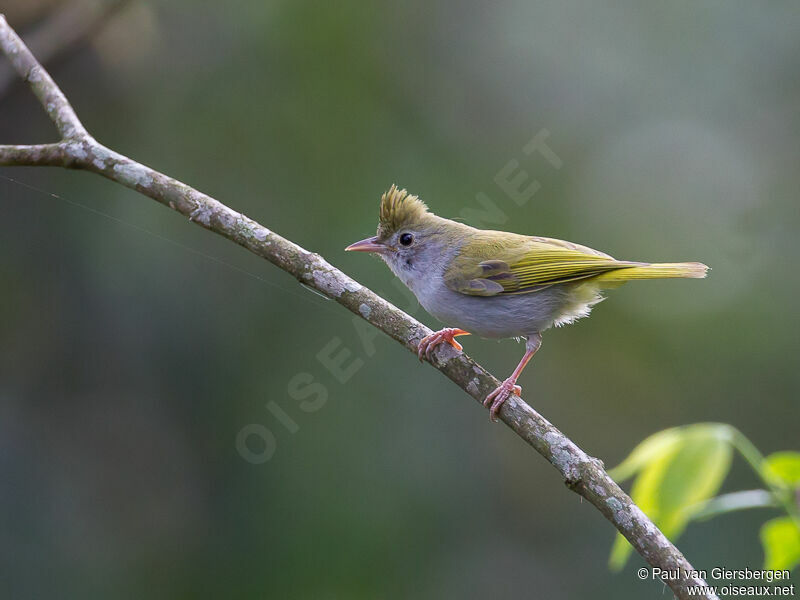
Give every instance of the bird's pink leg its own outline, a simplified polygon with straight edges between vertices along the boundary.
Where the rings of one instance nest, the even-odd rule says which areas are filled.
[[[497,388],[489,394],[483,402],[484,406],[490,409],[490,418],[493,422],[497,420],[497,416],[503,404],[513,391],[516,396],[521,396],[521,387],[516,382],[522,371],[540,347],[542,339],[540,334],[537,333],[528,337],[526,345],[526,351],[520,362],[511,375]]]
[[[444,328],[425,337],[418,343],[418,356],[421,362],[424,355],[430,362],[432,358],[431,353],[435,347],[444,342],[447,342],[457,350],[461,351],[463,347],[454,338],[461,335],[469,335],[469,332],[456,328]]]

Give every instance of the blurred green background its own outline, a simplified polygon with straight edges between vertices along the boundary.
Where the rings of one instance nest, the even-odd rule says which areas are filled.
[[[696,421],[727,421],[742,430],[764,452],[799,447],[798,190],[800,183],[800,13],[795,2],[748,3],[526,2],[160,2],[129,2],[78,50],[52,63],[51,71],[92,133],[108,146],[201,189],[328,260],[430,325],[437,326],[397,285],[381,261],[343,253],[344,246],[375,231],[379,194],[394,182],[418,194],[442,217],[481,207],[475,194],[487,194],[507,217],[502,229],[569,239],[634,260],[701,260],[714,268],[708,280],[643,282],[612,292],[587,321],[545,334],[543,350],[521,379],[526,399],[590,453],[613,466],[652,431]],[[660,598],[662,585],[637,580],[638,556],[618,575],[606,570],[614,528],[564,486],[555,470],[445,378],[381,334],[366,348],[347,311],[305,290],[283,272],[132,191],[92,175],[53,169],[2,169],[0,181],[0,441],[1,583],[7,597],[114,598],[502,598]],[[678,545],[697,568],[761,566],[758,526],[770,515],[758,511],[691,525]],[[16,83],[0,95],[0,144],[54,141],[55,131],[26,87]],[[523,350],[517,343],[466,338],[466,351],[500,377],[512,371]],[[248,424],[262,425],[275,436],[274,456],[262,465],[249,464],[236,449],[237,434]],[[542,187],[525,206],[516,206],[494,181],[511,159]],[[36,29],[59,2],[3,0],[1,8],[23,35]],[[342,385],[316,357],[335,338],[364,364]],[[288,394],[289,381],[304,372],[326,387],[327,402],[308,413]],[[521,148],[542,129],[563,164],[559,170]],[[739,458],[723,490],[757,487],[755,479]],[[296,424],[287,428],[275,415],[277,406]]]

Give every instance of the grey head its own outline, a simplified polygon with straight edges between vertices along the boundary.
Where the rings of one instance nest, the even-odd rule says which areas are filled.
[[[440,281],[446,267],[457,250],[451,241],[459,237],[452,234],[463,225],[435,216],[420,199],[393,185],[381,198],[377,235],[351,245],[345,250],[372,252],[378,254],[398,278],[420,298],[420,292],[434,281]]]

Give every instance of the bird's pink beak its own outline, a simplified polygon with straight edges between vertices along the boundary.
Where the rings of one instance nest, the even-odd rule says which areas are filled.
[[[382,253],[386,252],[387,248],[386,246],[378,242],[378,237],[374,236],[357,242],[346,247],[344,251],[352,251],[369,252]]]

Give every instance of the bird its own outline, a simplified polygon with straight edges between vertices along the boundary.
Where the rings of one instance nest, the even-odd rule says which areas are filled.
[[[420,198],[394,185],[381,196],[377,234],[348,246],[344,250],[376,253],[412,292],[426,311],[447,326],[421,339],[417,347],[418,356],[432,361],[431,353],[439,344],[448,343],[458,351],[463,350],[456,337],[472,334],[489,339],[518,338],[527,341],[524,355],[510,376],[485,398],[483,403],[494,422],[504,403],[512,393],[521,396],[521,388],[517,382],[524,368],[541,347],[543,332],[552,327],[566,325],[589,315],[593,307],[604,298],[604,291],[634,280],[669,278],[705,278],[709,267],[699,262],[653,263],[616,260],[607,254],[582,245],[558,239],[481,229],[435,215]]]

